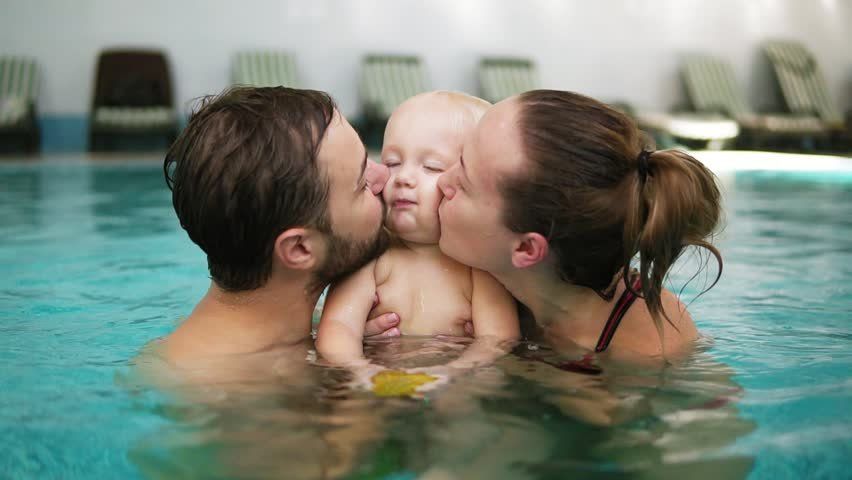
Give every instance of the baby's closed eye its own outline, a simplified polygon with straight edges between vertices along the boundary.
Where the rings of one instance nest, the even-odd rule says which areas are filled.
[[[436,160],[428,160],[423,163],[423,167],[427,172],[438,173],[444,172],[446,170],[446,166],[443,162]]]

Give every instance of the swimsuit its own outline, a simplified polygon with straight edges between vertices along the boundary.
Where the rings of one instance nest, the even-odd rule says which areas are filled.
[[[619,298],[612,310],[596,345],[594,353],[587,353],[580,360],[568,361],[554,361],[535,354],[531,355],[525,354],[521,358],[543,362],[561,370],[590,375],[600,375],[603,371],[600,366],[594,364],[595,354],[603,352],[607,349],[621,321],[629,309],[639,296],[635,292],[641,291],[641,281],[637,278],[633,284],[632,289],[626,289]],[[731,389],[730,393],[719,396],[706,402],[698,407],[704,409],[714,409],[723,407],[740,397],[743,391],[742,387],[736,386]]]
[[[640,297],[635,293],[641,290],[641,282],[638,278],[634,281],[632,289],[626,289],[619,298],[613,308],[595,347],[594,353],[600,353],[605,351],[609,346],[616,331],[620,323],[633,303]],[[598,366],[593,364],[594,357],[593,353],[587,353],[581,360],[569,361],[562,361],[554,362],[537,355],[533,356],[528,356],[527,358],[545,363],[559,369],[579,373],[598,375],[602,373],[602,369]]]
[[[596,345],[595,352],[600,353],[607,349],[621,321],[629,309],[638,297],[635,292],[641,291],[641,281],[637,278],[634,282],[632,289],[629,288],[624,291],[616,303],[607,321]]]

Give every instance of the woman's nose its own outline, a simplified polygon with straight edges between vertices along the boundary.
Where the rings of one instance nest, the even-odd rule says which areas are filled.
[[[367,171],[365,175],[368,187],[374,195],[380,195],[389,177],[389,169],[384,165],[368,160]]]
[[[457,166],[453,166],[443,173],[440,176],[438,180],[438,186],[445,199],[449,200],[452,199],[456,191],[454,184]]]

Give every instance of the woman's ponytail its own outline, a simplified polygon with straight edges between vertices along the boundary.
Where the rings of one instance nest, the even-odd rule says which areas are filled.
[[[694,246],[706,249],[715,257],[719,264],[719,271],[713,286],[721,275],[722,261],[719,251],[706,240],[715,230],[721,215],[720,196],[715,177],[703,164],[688,154],[675,150],[649,152],[643,150],[636,157],[634,187],[626,213],[624,236],[624,271],[629,271],[633,259],[638,252],[641,293],[650,312],[659,326],[660,314],[669,320],[662,306],[663,282],[670,269],[686,247]],[[629,289],[633,288],[628,279],[630,275],[624,275]]]

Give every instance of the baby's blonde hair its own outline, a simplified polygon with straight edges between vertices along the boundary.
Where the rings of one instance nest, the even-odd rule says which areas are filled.
[[[466,130],[474,127],[492,104],[483,99],[461,92],[455,91],[437,90],[419,94],[409,98],[402,104],[424,100],[431,98],[438,99],[445,102],[455,108],[453,122],[454,127],[461,135]]]
[[[492,104],[485,100],[463,92],[438,90],[421,95],[427,95],[431,94],[444,98],[448,101],[464,108],[474,123],[478,122]]]

